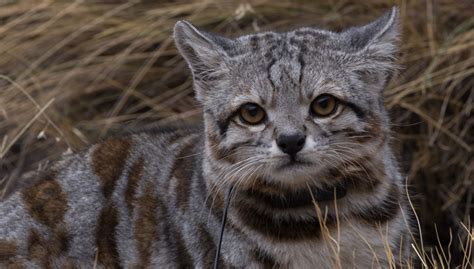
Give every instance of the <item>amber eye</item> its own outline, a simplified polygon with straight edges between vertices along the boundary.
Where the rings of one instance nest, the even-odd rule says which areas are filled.
[[[337,99],[333,96],[328,94],[324,94],[319,96],[312,102],[311,107],[312,112],[317,116],[323,117],[328,116],[335,112],[337,107],[338,103]]]
[[[248,103],[243,105],[242,105],[239,110],[239,115],[241,120],[245,123],[249,124],[254,125],[262,123],[265,118],[265,111],[259,105],[252,103]]]

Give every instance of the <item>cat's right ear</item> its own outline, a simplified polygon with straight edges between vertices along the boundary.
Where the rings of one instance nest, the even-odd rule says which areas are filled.
[[[227,70],[226,61],[227,55],[225,48],[232,47],[232,40],[223,37],[212,35],[206,32],[199,30],[187,21],[178,21],[174,27],[174,38],[176,45],[180,52],[187,62],[196,80],[204,81],[208,79],[216,79],[217,75],[221,74]]]

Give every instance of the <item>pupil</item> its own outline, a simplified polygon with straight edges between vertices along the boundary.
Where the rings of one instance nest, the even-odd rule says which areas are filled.
[[[322,100],[321,100],[318,102],[319,104],[322,108],[326,108],[328,105],[328,99],[327,97],[323,97]]]
[[[248,105],[247,110],[248,113],[253,117],[257,115],[258,111],[257,107],[252,105]]]

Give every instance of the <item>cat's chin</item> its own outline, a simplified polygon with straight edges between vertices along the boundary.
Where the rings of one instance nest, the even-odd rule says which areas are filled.
[[[314,162],[311,161],[306,158],[299,156],[295,157],[297,158],[293,158],[289,157],[280,159],[277,163],[275,163],[274,168],[276,172],[283,172],[281,171],[289,170],[295,172],[302,169],[307,170],[313,168],[317,166]]]
[[[289,160],[289,161],[284,163],[280,165],[276,168],[277,171],[286,170],[291,170],[306,169],[311,166],[313,166],[314,165],[310,162],[302,160]]]
[[[279,182],[281,184],[286,185],[292,187],[297,187],[303,185],[305,185],[310,182],[314,183],[314,179],[320,177],[317,175],[321,175],[324,169],[325,168],[321,166],[308,160],[300,159],[295,160],[290,160],[280,163],[273,168],[273,172],[271,177],[271,181]]]

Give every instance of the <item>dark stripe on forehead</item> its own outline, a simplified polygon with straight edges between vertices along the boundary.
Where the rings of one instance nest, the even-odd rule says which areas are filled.
[[[271,77],[271,69],[276,62],[276,61],[273,57],[273,56],[269,51],[265,56],[268,60],[269,58],[269,64],[268,62],[266,73],[267,71],[267,78],[271,86],[273,91],[276,91],[276,87]]]
[[[66,195],[59,184],[59,183],[55,181],[56,174],[50,174],[37,183],[23,190],[22,195],[26,208],[32,217],[41,223],[49,227],[54,228],[63,221],[64,216],[67,210],[67,202]]]
[[[291,86],[290,87],[295,89],[298,84],[296,81],[295,82],[286,68],[282,68],[281,70],[282,70],[280,79],[283,85],[284,81],[286,81],[290,82]],[[287,78],[287,80],[285,80],[283,75],[285,75]]]
[[[118,224],[118,214],[116,208],[109,204],[103,208],[100,214],[96,230],[96,235],[97,255],[98,263],[102,265],[107,268],[119,268],[120,266],[116,240],[116,227]]]
[[[99,178],[102,188],[103,195],[108,199],[113,192],[116,180],[121,176],[131,145],[129,140],[121,138],[115,138],[106,141],[99,145],[92,155],[92,164],[94,172]]]
[[[304,77],[304,73],[305,65],[304,56],[307,52],[307,48],[305,44],[303,42],[299,47],[298,61],[300,65],[300,69],[299,82],[300,87]],[[300,90],[300,95],[301,93],[301,88]]]

